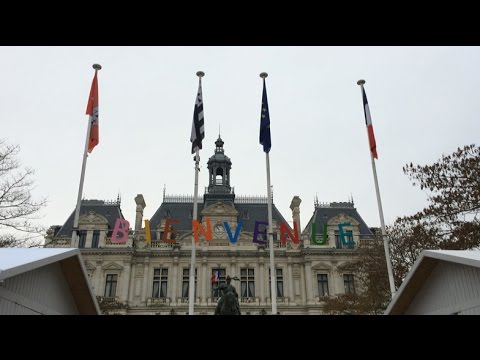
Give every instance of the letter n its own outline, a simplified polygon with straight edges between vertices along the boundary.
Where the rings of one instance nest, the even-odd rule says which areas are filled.
[[[286,236],[284,235],[288,235],[291,241],[296,244],[299,244],[299,236],[296,222],[294,222],[294,234],[292,234],[292,233],[286,224],[286,223],[281,222],[280,227],[281,244],[286,247]]]
[[[194,238],[196,243],[200,242],[199,235],[200,231],[207,241],[211,241],[213,237],[212,234],[211,223],[209,218],[206,218],[206,220],[207,230],[205,230],[201,224],[196,220],[192,220],[192,226]]]

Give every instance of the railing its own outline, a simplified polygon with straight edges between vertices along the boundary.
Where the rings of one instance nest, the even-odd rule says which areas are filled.
[[[280,242],[274,242],[273,244],[273,248],[286,249],[287,247],[286,245],[282,245],[282,243]],[[268,240],[265,244],[266,248],[267,248],[271,247],[269,246],[269,242]],[[288,239],[287,241],[289,241]]]
[[[171,248],[176,244],[174,243],[169,243],[162,241],[153,241],[152,239],[151,244],[151,248]]]
[[[189,303],[189,298],[187,297],[182,297],[178,298],[178,303],[182,304],[187,303]],[[199,304],[200,302],[200,298],[195,298],[195,304]]]
[[[194,199],[193,195],[165,195],[163,198],[163,202],[183,203],[192,203],[193,205]],[[198,203],[203,203],[203,199],[202,197],[198,197]]]
[[[291,300],[287,297],[277,297],[276,302],[277,300],[277,304],[289,305],[290,301]],[[267,298],[266,301],[267,305],[270,306],[271,304],[271,298]]]
[[[249,306],[250,305],[260,305],[260,299],[257,297],[241,297],[239,300],[240,304]]]
[[[162,297],[158,298],[150,297],[151,298],[147,298],[147,306],[166,306],[170,305],[171,301],[172,300],[168,297]]]
[[[318,208],[354,208],[354,204],[351,202],[340,202],[322,203],[316,202],[315,205]]]
[[[206,242],[208,246],[229,246],[230,244],[230,242],[226,241],[221,242],[217,241],[208,241]]]
[[[204,194],[218,194],[217,192],[213,191],[214,192],[209,192],[209,191],[208,187],[205,187],[204,190]],[[228,194],[235,194],[234,190],[234,186],[233,188],[232,186]],[[223,183],[219,182],[221,183],[216,183],[216,185],[223,185]],[[226,194],[223,192],[222,190],[222,194]]]
[[[50,242],[49,244],[48,242],[48,247],[71,247],[71,237],[58,237]]]
[[[97,300],[101,309],[123,308],[129,307],[125,303],[121,302],[117,296],[113,297],[97,296]]]
[[[131,243],[131,239],[129,237],[126,242],[118,243],[112,243],[111,238],[106,237],[105,240],[105,245],[108,246],[126,246],[130,244]]]
[[[256,204],[267,204],[268,202],[268,197],[266,196],[256,196],[240,195],[236,195],[235,199],[235,203],[238,204],[247,204],[251,203]],[[272,197],[272,204],[273,202],[273,195]]]

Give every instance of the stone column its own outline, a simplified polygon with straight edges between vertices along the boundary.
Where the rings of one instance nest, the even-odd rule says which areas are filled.
[[[96,272],[95,287],[95,295],[98,296],[104,296],[104,291],[105,289],[101,287],[102,283],[102,277],[104,276],[104,272],[102,268],[103,261],[97,261],[96,263],[96,267],[95,274]]]
[[[142,291],[141,302],[145,302],[146,304],[147,298],[147,297],[151,297],[151,293],[150,296],[147,293],[148,284],[150,276],[150,270],[149,272],[150,262],[149,257],[145,257],[143,265],[143,286]]]
[[[126,259],[125,261],[124,259],[124,269],[122,285],[122,292],[121,296],[118,300],[128,303],[130,289],[131,275],[131,268],[130,259]]]
[[[207,263],[208,261],[206,256],[202,256],[202,263],[201,276],[199,276],[198,290],[200,290],[200,293],[201,305],[205,306],[206,304],[207,298],[206,293],[207,295],[207,285],[209,281],[209,277],[207,275]]]
[[[130,306],[133,302],[134,286],[134,281],[136,268],[136,264],[135,261],[132,261],[130,271],[130,283],[128,293],[128,303]]]
[[[293,277],[292,264],[292,260],[290,257],[286,260],[288,261],[287,266],[287,283],[288,295],[290,302],[291,303],[295,301],[295,296],[293,286]]]
[[[312,284],[312,280],[311,263],[312,262],[309,261],[305,262],[305,278],[306,294],[307,304],[313,302],[312,289],[313,291]]]
[[[236,277],[236,257],[234,256],[232,256],[230,260],[230,274],[229,274],[232,279],[235,275]]]
[[[92,243],[93,235],[94,226],[89,226],[87,231],[85,244],[85,248],[90,248],[92,247]]]
[[[173,261],[173,279],[171,276],[170,279],[172,279],[171,284],[171,298],[172,303],[177,303],[177,285],[179,281],[178,274],[178,270],[179,260],[178,256],[174,256]],[[182,281],[183,279],[183,272],[182,274]]]
[[[260,294],[259,292],[260,304],[262,306],[266,306],[266,302],[267,302],[266,298],[265,289],[266,289],[265,282],[265,266],[264,257],[260,255],[259,260],[259,282]]]

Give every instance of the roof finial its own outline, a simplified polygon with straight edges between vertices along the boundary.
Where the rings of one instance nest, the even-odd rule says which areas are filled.
[[[219,122],[219,138],[221,138],[221,132],[220,129],[221,131],[220,124]]]
[[[162,202],[166,201],[165,200],[166,188],[166,184],[164,184],[163,191],[163,197]]]
[[[314,200],[314,205],[315,207],[319,207],[318,194],[317,192]]]

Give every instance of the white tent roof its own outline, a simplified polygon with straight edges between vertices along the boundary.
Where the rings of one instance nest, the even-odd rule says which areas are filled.
[[[0,248],[0,281],[19,274],[28,271],[59,261],[72,256],[81,254],[78,248]]]
[[[423,269],[428,266],[426,262],[438,261],[440,260],[480,268],[480,250],[424,250],[411,268],[405,279],[393,298],[386,310],[385,315],[390,314],[400,307],[404,307],[406,302],[409,302],[414,295],[419,289],[418,284],[424,281],[426,277],[430,272],[425,272]]]
[[[100,314],[99,306],[95,296],[88,280],[88,276],[82,259],[80,250],[77,248],[0,248],[0,281],[7,279],[12,277],[53,263],[60,262],[65,278],[68,283],[81,314]]]

